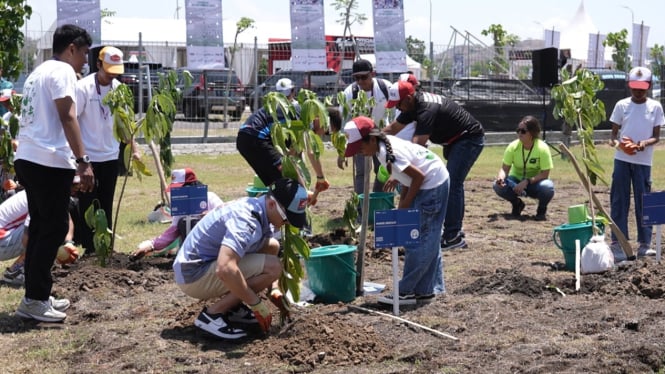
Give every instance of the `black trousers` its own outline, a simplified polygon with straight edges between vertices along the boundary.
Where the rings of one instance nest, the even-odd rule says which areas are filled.
[[[100,203],[99,208],[104,209],[108,224],[109,229],[112,229],[113,206],[114,196],[118,174],[118,161],[116,160],[101,162],[93,162],[92,165],[95,177],[95,186],[93,191],[87,193],[79,192],[77,194],[79,201],[78,205],[79,207],[78,213],[72,217],[75,229],[74,236],[74,241],[80,244],[86,249],[85,254],[91,254],[95,253],[93,241],[93,231],[85,221],[85,211],[92,205],[96,198]]]
[[[30,299],[46,301],[50,295],[53,283],[51,269],[57,254],[58,247],[62,244],[69,228],[69,218],[68,209],[73,178],[76,170],[50,167],[23,160],[15,160],[15,168],[19,182],[25,187],[28,203],[30,222],[28,230],[29,238],[26,250],[25,269],[25,296]]]
[[[267,187],[282,177],[281,167],[282,161],[282,156],[274,146],[271,140],[258,139],[257,137],[241,132],[237,135],[236,145],[239,152],[247,161],[264,184]]]

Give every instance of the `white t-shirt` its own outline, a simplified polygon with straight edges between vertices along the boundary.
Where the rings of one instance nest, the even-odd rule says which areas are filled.
[[[610,118],[610,122],[619,125],[618,140],[625,136],[630,137],[635,143],[652,137],[653,133],[653,128],[664,125],[665,121],[661,104],[657,101],[650,98],[644,103],[639,104],[635,103],[628,97],[617,102]],[[635,164],[651,166],[653,158],[654,147],[645,147],[644,151],[638,152],[634,155],[629,155],[618,149],[615,152],[615,159]]]
[[[13,196],[2,202],[0,206],[0,241],[10,235],[12,231],[21,226],[25,225],[28,217],[28,205],[27,196],[25,190],[23,190],[18,192]]]
[[[102,103],[103,98],[113,89],[117,88],[120,83],[114,78],[111,84],[106,86],[97,83],[97,73],[89,75],[78,81],[76,86],[77,106],[77,115],[80,127],[82,140],[87,154],[93,162],[99,162],[115,160],[118,158],[119,148],[119,143],[113,135],[113,118],[110,108]]]
[[[376,126],[379,127],[380,120],[384,119],[384,126],[388,124],[387,113],[385,106],[387,99],[381,89],[377,82],[378,78],[372,78],[372,91],[365,91],[368,97],[374,97],[376,103],[371,112],[372,113],[371,117],[375,123]],[[347,86],[343,92],[348,102],[353,99],[353,83]],[[381,79],[384,83],[387,90],[391,84],[388,80]],[[358,90],[361,90],[360,86]]]
[[[391,144],[395,160],[392,164],[392,170],[391,177],[407,187],[411,185],[412,178],[403,172],[410,164],[421,170],[425,176],[423,183],[420,188],[423,190],[431,189],[439,186],[449,179],[449,175],[444,163],[438,156],[426,148],[414,143],[390,135],[385,136]],[[382,165],[386,166],[386,148],[384,143],[380,142],[379,151],[377,155]]]
[[[397,137],[404,140],[411,142],[413,141],[413,136],[415,132],[416,125],[416,121],[413,121],[408,124],[406,124],[404,128],[396,134],[394,135]],[[395,109],[395,118],[398,118],[401,112],[397,109]]]
[[[19,145],[14,158],[33,162],[44,166],[71,169],[75,169],[76,165],[73,153],[67,141],[54,100],[69,97],[76,103],[76,76],[73,67],[65,62],[54,60],[47,60],[38,66],[27,78],[24,86],[20,120],[20,128],[18,137]]]

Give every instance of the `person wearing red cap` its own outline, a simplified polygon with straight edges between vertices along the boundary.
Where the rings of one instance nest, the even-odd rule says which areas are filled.
[[[53,58],[41,63],[28,77],[24,85],[17,150],[14,163],[18,180],[25,187],[31,220],[29,228],[29,239],[26,250],[25,275],[25,294],[15,314],[45,322],[62,322],[66,317],[64,311],[71,305],[67,299],[50,299],[53,282],[51,269],[59,248],[69,228],[69,214],[68,210],[74,176],[78,174],[80,178],[80,190],[91,191],[94,184],[94,173],[80,134],[80,128],[76,113],[76,72],[80,71],[87,59],[92,39],[87,31],[75,25],[67,24],[57,28],[53,35]]]
[[[387,169],[391,180],[395,180],[401,184],[399,204],[398,209],[419,209],[420,216],[419,244],[406,247],[403,275],[399,285],[399,305],[409,305],[430,302],[436,294],[445,293],[445,285],[443,277],[443,261],[440,249],[440,231],[447,207],[449,184],[449,176],[446,167],[441,159],[429,150],[411,142],[386,134],[374,126],[373,120],[363,116],[354,118],[344,126],[344,132],[347,138],[346,158],[360,153],[364,156],[376,156],[380,163]],[[392,294],[378,298],[379,303],[393,304]],[[391,183],[386,183],[386,190],[391,190]]]
[[[610,144],[616,148],[610,193],[611,217],[623,234],[628,238],[628,217],[630,205],[631,185],[633,190],[638,247],[637,256],[641,257],[655,254],[655,250],[651,249],[652,226],[642,226],[643,218],[642,195],[651,191],[651,168],[653,159],[654,145],[659,142],[660,128],[665,122],[662,106],[658,101],[648,97],[648,91],[651,87],[652,77],[651,71],[644,67],[635,67],[629,73],[627,78],[631,96],[617,102],[609,119],[612,125]],[[620,262],[627,259],[625,254],[618,244],[616,236],[612,233],[612,242],[611,246],[616,262]]]
[[[132,254],[132,259],[137,259],[149,254],[154,256],[163,255],[166,253],[171,254],[170,249],[167,253],[167,249],[172,247],[172,245],[177,239],[181,245],[188,233],[185,227],[185,216],[174,216],[170,226],[160,235],[152,239],[145,240],[138,245],[136,250]],[[167,191],[173,188],[185,186],[193,186],[202,184],[197,178],[194,172],[191,168],[185,168],[172,170],[172,183],[167,187]],[[204,214],[215,209],[223,204],[222,199],[212,191],[207,191],[207,207],[206,212],[190,220],[190,229],[198,223]],[[177,245],[173,253],[177,252]]]
[[[396,121],[400,125],[407,124],[416,121],[416,127],[412,141],[425,147],[428,141],[443,146],[443,156],[447,161],[446,165],[450,176],[450,191],[448,204],[441,242],[442,249],[446,250],[467,247],[462,230],[465,206],[464,193],[464,182],[471,168],[484,148],[484,130],[482,124],[463,108],[453,101],[439,95],[423,92],[417,92],[411,83],[404,81],[397,81],[389,89],[390,100],[386,105],[389,108],[395,107],[401,111]]]
[[[114,194],[118,175],[119,142],[113,134],[114,119],[110,109],[103,101],[104,97],[110,92],[118,87],[121,83],[115,78],[124,73],[123,52],[114,47],[106,46],[99,51],[99,55],[96,61],[97,72],[88,75],[77,82],[77,115],[81,130],[81,136],[86,148],[90,162],[95,172],[96,182],[91,192],[78,192],[79,212],[74,219],[75,225],[75,240],[87,249],[86,254],[96,253],[93,242],[93,230],[85,223],[84,213],[95,199],[99,201],[99,207],[105,211],[110,230],[112,231]],[[136,150],[136,145],[133,145],[133,158],[141,157]]]

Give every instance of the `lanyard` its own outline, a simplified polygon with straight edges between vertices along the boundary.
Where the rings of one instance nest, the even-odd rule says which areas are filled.
[[[98,102],[100,110],[104,119],[104,120],[108,119],[108,114],[109,114],[106,110],[105,106],[103,105],[102,100],[101,89],[97,73],[95,73],[94,78],[95,82],[95,86],[98,97]]]
[[[524,144],[522,144],[522,151],[523,171],[523,178],[521,179],[526,179],[526,174],[527,170],[526,167],[529,159],[534,147],[535,147],[535,140],[531,148],[526,156],[526,159],[524,156]]]

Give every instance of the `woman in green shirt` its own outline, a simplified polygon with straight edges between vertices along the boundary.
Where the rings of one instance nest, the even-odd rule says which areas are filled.
[[[494,190],[498,195],[512,204],[512,215],[519,218],[526,205],[520,197],[527,196],[539,200],[535,218],[538,222],[546,220],[547,207],[554,195],[554,184],[549,178],[550,171],[553,167],[552,158],[548,144],[540,139],[541,126],[538,120],[532,116],[525,116],[519,123],[516,130],[518,138],[508,145],[504,153],[502,167],[499,171],[493,186]]]

